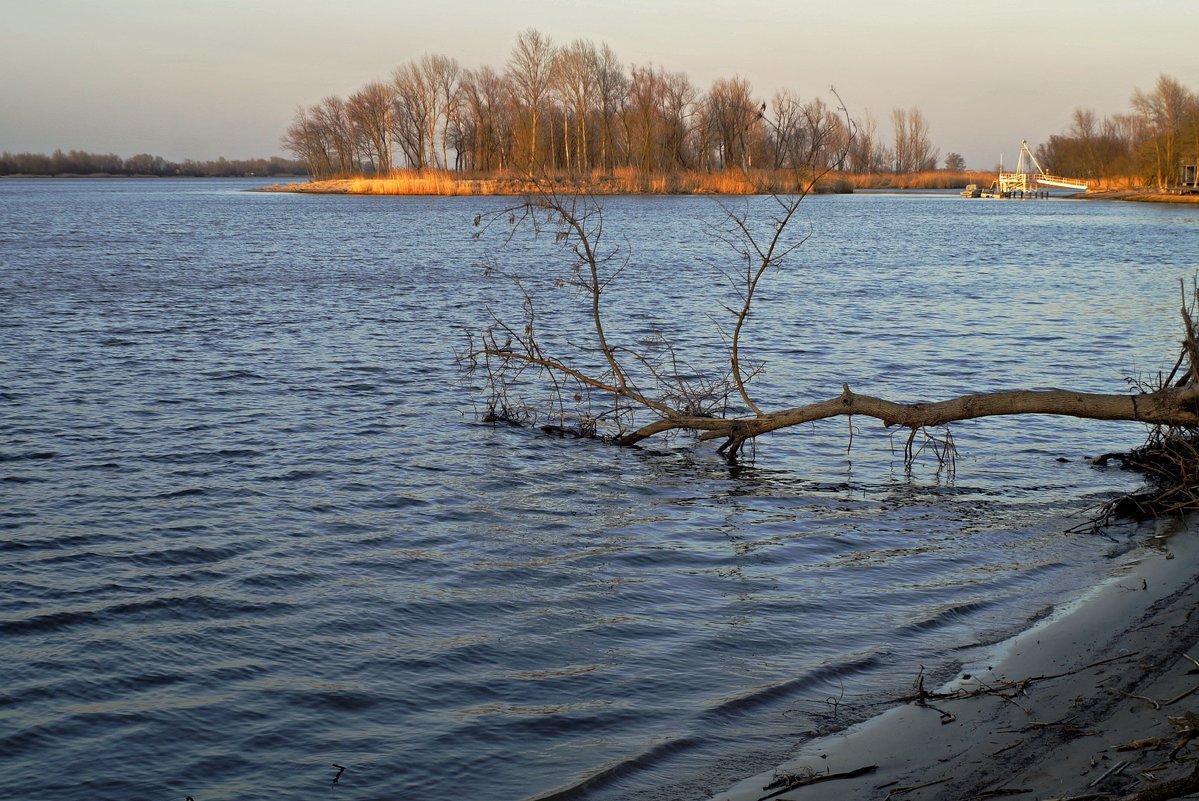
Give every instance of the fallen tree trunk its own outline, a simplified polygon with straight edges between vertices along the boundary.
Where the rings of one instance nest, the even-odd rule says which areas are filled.
[[[698,369],[683,363],[671,344],[663,340],[642,341],[640,349],[618,342],[608,333],[601,296],[630,262],[626,251],[602,246],[602,212],[595,200],[580,196],[560,197],[547,190],[492,218],[488,225],[504,217],[511,226],[531,225],[535,235],[550,234],[573,255],[557,284],[579,291],[592,327],[592,343],[569,342],[565,354],[547,354],[538,336],[537,304],[520,277],[489,266],[487,274],[509,278],[521,292],[523,317],[513,322],[498,316],[459,357],[466,374],[483,374],[490,391],[485,420],[531,424],[544,421],[544,430],[600,438],[629,447],[655,436],[675,432],[694,432],[700,442],[724,440],[717,451],[735,461],[745,444],[764,434],[819,420],[857,416],[877,419],[884,427],[908,431],[904,460],[907,468],[928,444],[942,465],[953,465],[954,450],[948,424],[992,416],[1051,415],[1085,419],[1140,422],[1151,427],[1146,445],[1119,458],[1125,467],[1147,473],[1155,491],[1112,501],[1105,512],[1142,516],[1199,508],[1199,342],[1195,312],[1199,289],[1182,290],[1183,346],[1171,373],[1151,383],[1135,383],[1141,391],[1128,394],[1087,393],[1063,389],[1032,389],[968,394],[932,402],[901,402],[853,392],[846,383],[837,397],[771,412],[752,396],[750,385],[763,366],[748,361],[740,343],[763,278],[778,267],[804,242],[806,235],[788,243],[783,237],[803,197],[773,197],[773,216],[764,233],[744,214],[726,208],[727,228],[717,236],[733,248],[739,267],[725,274],[740,295],[740,304],[721,304],[732,317],[727,327],[717,324],[728,350],[722,368],[720,358]],[[539,384],[548,395],[542,403],[529,402],[523,394]]]
[[[925,428],[990,416],[1044,414],[1088,419],[1133,421],[1166,426],[1199,426],[1199,384],[1129,395],[1085,393],[1061,389],[1043,390],[1020,390],[966,395],[937,402],[900,403],[872,396],[854,393],[844,384],[841,394],[829,400],[745,418],[715,418],[698,416],[666,417],[614,438],[619,445],[632,445],[654,435],[678,429],[702,431],[699,440],[727,439],[726,447],[737,447],[745,440],[787,427],[840,416],[865,416],[880,420],[885,427]]]

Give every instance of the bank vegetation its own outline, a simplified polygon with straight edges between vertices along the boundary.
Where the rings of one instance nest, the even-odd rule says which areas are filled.
[[[1195,184],[1195,165],[1199,163],[1199,95],[1174,78],[1162,74],[1150,90],[1137,89],[1132,93],[1129,111],[1100,117],[1094,109],[1078,108],[1073,113],[1071,124],[1065,132],[1053,135],[1037,149],[1038,160],[1052,173],[1086,179],[1095,189],[1120,189],[1145,188],[1166,191],[1183,183]]]
[[[905,174],[877,173],[862,174],[840,173],[825,175],[809,186],[791,171],[759,169],[751,170],[644,172],[622,166],[607,173],[597,169],[584,174],[561,171],[533,176],[508,170],[488,173],[402,168],[385,175],[363,175],[273,186],[266,190],[306,193],[337,194],[458,196],[521,196],[538,192],[549,183],[561,191],[593,195],[737,195],[807,192],[814,194],[841,194],[864,190],[961,188],[968,184],[989,182],[994,177],[990,173],[938,170]]]
[[[76,150],[63,151],[59,149],[48,155],[39,153],[0,153],[0,176],[131,176],[246,177],[268,177],[301,176],[308,174],[306,165],[300,162],[279,157],[231,160],[222,157],[215,160],[199,161],[187,159],[177,163],[152,154],[139,154],[126,158],[111,153],[105,154]]]
[[[512,194],[532,175],[597,193],[739,193],[742,176],[760,179],[754,191],[792,191],[786,177],[798,169],[832,170],[815,190],[959,188],[969,183],[988,184],[993,176],[969,172],[960,153],[941,152],[919,107],[896,107],[879,120],[869,111],[854,117],[785,87],[765,96],[741,76],[715,79],[708,87],[697,86],[686,74],[654,65],[625,65],[608,45],[581,39],[559,45],[534,28],[520,32],[505,64],[465,70],[453,56],[425,53],[346,97],[332,96],[297,110],[281,141],[316,181],[360,179],[360,183],[340,185],[340,190],[401,194]],[[1180,166],[1199,162],[1199,99],[1178,81],[1163,74],[1151,90],[1133,90],[1130,112],[1100,118],[1093,110],[1077,109],[1069,131],[1052,136],[1037,149],[1038,160],[1052,173],[1085,179],[1097,187],[1150,187],[1164,190],[1178,183]],[[814,155],[811,164],[794,164],[797,152]],[[819,131],[819,148],[809,147]]]
[[[346,98],[331,96],[313,105],[299,107],[281,143],[307,166],[314,180],[357,177],[391,177],[397,168],[483,176],[597,174],[632,181],[696,183],[695,175],[793,171],[796,167],[826,169],[850,145],[846,170],[859,175],[916,173],[936,169],[942,160],[919,108],[896,108],[888,115],[889,134],[871,114],[850,120],[818,98],[804,99],[788,88],[764,98],[743,77],[719,78],[706,88],[696,86],[686,74],[654,65],[625,65],[608,46],[581,39],[559,46],[533,28],[519,34],[505,66],[464,69],[452,57],[429,53],[396,68],[390,76],[368,84]],[[811,164],[795,165],[792,154],[811,151],[814,132],[821,132],[820,145]],[[949,153],[946,161],[958,172],[966,167],[960,156]]]

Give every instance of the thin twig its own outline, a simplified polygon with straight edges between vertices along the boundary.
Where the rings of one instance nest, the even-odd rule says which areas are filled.
[[[1190,696],[1199,690],[1199,685],[1196,686],[1169,700],[1162,702],[1162,705],[1171,705]]]
[[[1126,697],[1132,699],[1145,701],[1153,705],[1155,711],[1159,711],[1162,707],[1161,703],[1151,698],[1144,696],[1131,694],[1117,689],[1117,692]]]
[[[1094,787],[1110,776],[1123,771],[1128,766],[1129,761],[1125,760],[1117,763],[1110,768],[1100,776],[1088,784],[1088,787]]]
[[[828,781],[854,778],[872,773],[878,770],[879,765],[870,765],[847,772],[832,774],[821,774],[813,776],[797,778],[784,787],[759,798],[758,801],[764,801],[801,787]]]
[[[898,788],[891,790],[883,801],[888,801],[894,796],[902,795],[948,782],[950,778],[945,778],[918,785]]]

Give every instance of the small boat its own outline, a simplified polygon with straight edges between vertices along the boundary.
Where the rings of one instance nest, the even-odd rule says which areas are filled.
[[[968,184],[960,193],[960,197],[973,198],[978,198],[982,196],[982,190],[975,184]]]

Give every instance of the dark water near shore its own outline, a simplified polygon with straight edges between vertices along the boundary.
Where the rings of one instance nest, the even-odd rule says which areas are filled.
[[[919,666],[951,665],[955,648],[1001,634],[1102,577],[1128,536],[1063,535],[1064,527],[1134,478],[1089,466],[1082,457],[1138,444],[1140,426],[1040,419],[977,421],[954,428],[961,459],[953,479],[923,463],[910,477],[875,424],[859,420],[849,456],[844,420],[766,438],[755,463],[729,468],[707,447],[681,442],[625,450],[476,423],[476,390],[456,377],[453,350],[511,295],[479,270],[489,255],[507,269],[553,269],[553,243],[473,241],[471,219],[503,199],[352,198],[242,193],[247,181],[0,181],[0,797],[37,800],[403,798],[523,799],[561,788],[564,798],[700,798],[777,757],[802,734],[827,723],[830,695],[852,703],[909,680]],[[965,201],[953,196],[812,197],[803,215],[813,234],[756,312],[748,342],[769,361],[759,396],[772,407],[825,398],[846,382],[859,391],[911,399],[1023,386],[1122,392],[1125,378],[1171,368],[1178,338],[1178,283],[1198,270],[1199,209],[1137,204]],[[692,348],[718,342],[710,321],[728,252],[701,233],[721,212],[710,198],[615,198],[606,202],[608,230],[628,237],[633,261],[609,297],[628,341],[662,329]],[[543,318],[570,328],[580,323],[563,308]],[[335,788],[333,762],[348,768]]]

